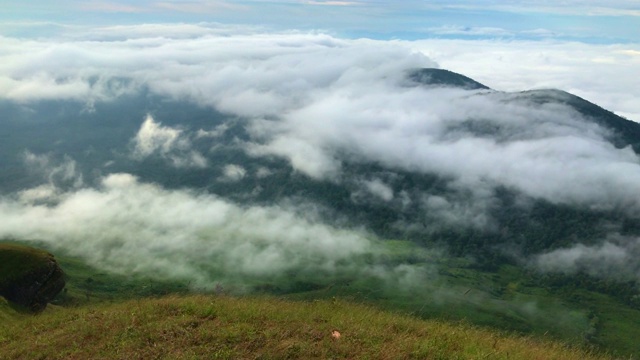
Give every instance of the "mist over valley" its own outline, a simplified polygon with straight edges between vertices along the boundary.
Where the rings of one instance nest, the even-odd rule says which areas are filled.
[[[319,33],[255,33],[251,30],[187,28],[184,37],[163,35],[167,29],[137,27],[102,33],[99,27],[84,36],[27,40],[2,37],[0,57],[0,239],[38,245],[81,260],[101,272],[177,283],[192,292],[223,292],[235,295],[263,293],[299,299],[346,297],[426,317],[460,319],[524,333],[544,334],[630,353],[640,351],[630,343],[640,328],[621,341],[616,338],[629,321],[640,319],[640,158],[640,125],[572,93],[552,88],[497,90],[490,83],[447,70],[423,53],[400,41],[350,40]],[[616,305],[625,309],[613,315]],[[638,114],[628,107],[624,114]]]

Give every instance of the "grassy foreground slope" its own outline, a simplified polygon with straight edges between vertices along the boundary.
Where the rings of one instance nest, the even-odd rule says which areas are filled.
[[[456,324],[439,321],[427,321],[336,300],[305,302],[294,302],[268,298],[235,298],[223,296],[192,295],[181,297],[150,298],[116,303],[101,303],[75,308],[52,308],[37,316],[11,317],[0,330],[0,357],[15,359],[138,359],[174,358],[241,359],[333,358],[388,359],[593,359],[602,357],[555,342],[512,336],[463,324]],[[342,334],[338,340],[331,335],[335,329]]]

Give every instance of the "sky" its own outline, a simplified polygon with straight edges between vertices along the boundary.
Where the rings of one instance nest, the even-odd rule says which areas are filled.
[[[102,25],[169,22],[215,22],[227,24],[250,24],[277,30],[290,29],[331,31],[341,36],[392,39],[417,39],[425,36],[479,38],[559,38],[602,43],[640,41],[640,6],[637,0],[587,1],[571,0],[563,1],[531,0],[509,1],[483,0],[429,1],[407,0],[401,1],[379,0],[340,1],[306,0],[273,1],[255,0],[229,1],[206,0],[180,1],[131,0],[121,1],[84,1],[64,0],[53,3],[45,0],[22,1],[2,0],[0,4],[3,9],[0,15],[0,21],[7,23],[24,21],[73,25]]]

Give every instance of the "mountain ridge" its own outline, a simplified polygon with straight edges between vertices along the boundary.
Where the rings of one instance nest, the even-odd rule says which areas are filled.
[[[434,211],[435,202],[404,205],[397,198],[387,201],[376,197],[367,186],[375,186],[396,196],[419,198],[427,194],[435,199],[443,194],[450,207],[465,206],[463,199],[474,188],[456,190],[450,187],[453,178],[436,170],[416,171],[366,159],[336,156],[343,165],[344,173],[337,182],[311,179],[293,167],[286,158],[275,156],[253,156],[240,146],[253,140],[244,121],[230,122],[224,114],[211,113],[210,109],[143,96],[130,101],[126,108],[136,111],[119,119],[111,114],[122,114],[125,109],[112,103],[98,104],[95,112],[83,112],[81,104],[65,103],[46,103],[38,110],[39,103],[30,105],[35,112],[21,114],[38,122],[34,125],[27,121],[1,123],[4,133],[13,135],[4,145],[6,169],[0,187],[10,191],[23,190],[40,181],[35,171],[22,168],[26,153],[49,157],[46,161],[74,164],[75,170],[87,186],[99,186],[102,173],[123,172],[139,176],[141,181],[147,181],[171,188],[192,187],[245,203],[273,204],[284,198],[300,198],[326,206],[329,212],[337,210],[337,218],[344,216],[355,226],[363,220],[381,236],[411,237],[418,228],[433,224],[419,217]],[[631,145],[636,153],[640,151],[640,126],[573,95],[557,90],[532,90],[512,93],[497,92],[475,93],[467,101],[493,101],[526,108],[531,102],[540,106],[551,105],[549,112],[557,111],[555,106],[563,106],[585,116],[582,120],[607,129],[612,133],[603,135],[619,149]],[[185,169],[167,164],[165,157],[187,156],[188,152],[163,155],[154,153],[140,160],[133,159],[127,154],[141,118],[150,106],[157,106],[156,112],[171,121],[162,126],[186,134],[210,127],[225,127],[216,138],[215,152],[211,150],[208,138],[193,136],[189,141],[213,166]],[[444,130],[452,143],[467,138],[507,144],[529,139],[529,124],[515,124],[508,119],[496,121],[489,117],[473,118],[452,119]],[[434,79],[437,86],[446,85],[463,89],[471,83],[474,89],[489,88],[463,75],[440,69],[421,69],[411,71],[409,77],[422,76],[423,85]],[[517,212],[530,213],[530,206],[505,212],[498,209],[518,204],[508,198],[523,196],[522,191],[510,185],[492,184],[496,205],[490,205],[484,213],[498,212],[508,216]],[[211,178],[223,178],[225,169],[214,164],[239,164],[246,173],[234,181],[210,181]],[[73,190],[75,179],[59,172],[47,181]],[[597,217],[613,221],[619,214],[608,215],[596,210]],[[544,207],[566,206],[547,199],[529,200],[548,202]],[[433,229],[414,234],[419,237],[433,237]],[[272,169],[267,177],[256,176],[260,169]],[[407,232],[395,226],[408,222],[411,230]],[[576,220],[582,224],[593,223],[593,219],[586,222],[581,214]],[[455,232],[461,230],[467,238],[472,232],[454,227]],[[79,136],[68,137],[71,126]],[[568,204],[571,209],[561,210],[568,214],[574,212],[573,205]],[[503,228],[513,221],[507,219],[505,224],[492,227]],[[572,227],[570,232],[586,233]],[[56,110],[58,105],[64,105],[65,110]],[[569,126],[576,128],[580,123],[574,122]],[[601,234],[591,226],[592,234]],[[16,178],[20,181],[7,188]],[[480,242],[488,241],[486,236],[482,236]],[[587,127],[583,134],[593,131]],[[490,238],[496,233],[490,230]]]
[[[467,90],[491,90],[490,88],[464,75],[443,69],[433,68],[423,68],[419,69],[409,70],[407,75],[409,79],[418,84],[426,86],[440,86],[461,88]]]
[[[0,152],[8,156],[0,158],[0,238],[41,241],[57,251],[69,251],[101,268],[87,278],[98,279],[100,273],[151,274],[157,279],[180,282],[177,288],[232,289],[238,293],[267,293],[292,296],[325,296],[333,291],[442,317],[445,303],[450,316],[527,332],[565,334],[634,352],[637,345],[611,338],[639,314],[637,277],[640,204],[634,195],[639,180],[638,156],[639,126],[571,94],[557,90],[538,90],[508,93],[489,89],[467,77],[442,70],[418,70],[424,77],[414,81],[405,73],[385,76],[380,86],[350,87],[343,92],[317,91],[297,98],[285,112],[262,117],[235,113],[227,107],[153,92],[153,88],[90,104],[77,101],[0,102]],[[99,287],[94,283],[79,286],[87,293]],[[545,321],[563,318],[562,326]],[[338,81],[325,86],[352,86]],[[419,301],[433,302],[434,310]]]

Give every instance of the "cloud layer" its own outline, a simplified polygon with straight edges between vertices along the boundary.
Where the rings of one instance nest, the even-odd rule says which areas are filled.
[[[541,254],[533,259],[532,265],[544,272],[559,272],[568,274],[585,273],[595,277],[627,281],[640,279],[640,265],[637,260],[640,253],[640,239],[633,237],[626,237],[618,235],[614,235],[600,244],[588,246],[581,244]]]
[[[0,57],[0,88],[6,99],[25,102],[41,99],[69,99],[86,102],[108,101],[143,89],[179,100],[184,99],[244,119],[252,139],[244,147],[253,156],[275,155],[287,159],[296,170],[315,179],[339,181],[344,161],[377,162],[391,168],[443,175],[478,193],[500,184],[534,197],[556,202],[600,207],[640,209],[636,200],[625,195],[637,192],[640,175],[637,156],[629,149],[616,149],[608,142],[612,134],[562,104],[541,106],[528,100],[512,98],[501,94],[415,86],[406,82],[407,69],[438,66],[425,53],[463,72],[467,67],[471,75],[491,86],[509,90],[528,83],[533,87],[570,85],[567,80],[543,82],[558,75],[595,80],[583,73],[601,68],[597,59],[612,61],[622,73],[617,77],[607,70],[598,82],[610,89],[616,86],[632,95],[637,84],[624,74],[640,66],[633,51],[621,46],[545,43],[525,43],[516,46],[492,42],[469,43],[433,41],[415,42],[344,40],[321,34],[283,33],[253,33],[246,29],[237,35],[221,36],[219,29],[172,25],[167,28],[177,32],[177,38],[156,37],[152,34],[167,35],[166,27],[110,28],[111,35],[134,34],[126,41],[94,41],[90,38],[79,40],[20,41],[8,38],[1,39],[5,51]],[[206,158],[190,148],[190,138],[198,136],[156,123],[149,115],[134,140],[134,156],[140,158],[158,154],[178,167],[206,167]],[[506,67],[510,72],[488,73],[497,52],[502,52],[502,62],[530,64]],[[482,127],[502,129],[496,135],[465,130],[468,119],[476,119]],[[601,91],[595,84],[577,82],[586,94]],[[635,114],[634,100],[621,100],[623,110]],[[513,73],[526,74],[534,72],[534,76],[514,80]],[[548,95],[562,103],[562,94],[549,91]],[[227,175],[237,178],[241,173],[230,168]],[[524,56],[533,50],[541,56]],[[475,54],[488,53],[488,60]]]
[[[43,40],[0,38],[3,49],[0,68],[0,88],[4,97],[19,100],[50,98],[102,99],[124,94],[143,83],[153,89],[181,96],[204,97],[224,108],[243,101],[243,96],[259,102],[253,106],[270,107],[278,94],[302,92],[329,84],[348,68],[387,65],[387,69],[401,69],[407,66],[435,66],[429,59],[410,59],[410,53],[423,53],[445,68],[468,75],[498,90],[509,91],[553,87],[571,92],[632,119],[640,119],[640,110],[634,97],[640,90],[632,75],[640,70],[640,48],[638,44],[615,44],[603,45],[561,41],[473,40],[445,40],[393,41],[347,40],[320,34],[288,33],[264,33],[255,28],[206,24],[148,24],[89,28],[67,27],[60,37]],[[227,99],[235,91],[236,98],[223,101],[215,98],[224,88]],[[248,91],[246,82],[255,76],[254,95]],[[265,88],[272,90],[275,94],[265,94]],[[233,87],[225,88],[233,78]],[[126,82],[122,79],[132,79],[137,81]]]
[[[382,202],[398,201],[415,204],[430,217],[455,225],[466,223],[482,228],[491,222],[486,215],[494,202],[494,188],[502,186],[534,199],[592,209],[615,210],[637,219],[640,211],[640,160],[630,147],[617,148],[610,141],[618,135],[566,105],[568,94],[547,90],[524,94],[508,94],[492,91],[420,86],[407,80],[407,71],[422,67],[437,67],[436,61],[501,91],[558,86],[634,118],[640,111],[634,97],[639,85],[631,75],[640,69],[638,50],[631,45],[593,45],[551,42],[474,42],[431,40],[412,42],[397,41],[347,40],[317,33],[266,33],[248,29],[228,29],[191,25],[149,25],[94,29],[86,34],[39,40],[0,39],[0,95],[4,99],[25,105],[41,100],[69,100],[83,102],[91,112],[94,104],[144,92],[215,109],[245,126],[249,138],[237,143],[252,157],[282,157],[297,172],[315,180],[341,183],[351,164],[374,163],[391,170],[440,175],[459,198],[448,198],[424,194],[412,199],[378,178],[357,179],[362,194],[372,195]],[[47,185],[21,193],[20,200],[2,202],[3,235],[54,239],[108,267],[152,271],[158,263],[136,263],[123,253],[140,249],[170,264],[175,260],[171,253],[195,259],[217,259],[213,272],[235,274],[284,273],[292,251],[298,254],[292,266],[309,263],[319,269],[328,269],[346,258],[367,252],[368,243],[363,234],[342,232],[278,208],[243,208],[207,195],[178,191],[172,192],[153,185],[142,184],[126,173],[107,176],[100,188],[69,192],[59,191],[51,178]],[[131,142],[133,159],[156,156],[179,168],[203,168],[210,165],[205,154],[192,149],[192,140],[215,142],[228,128],[224,124],[194,132],[161,124],[148,116]],[[224,163],[219,181],[231,183],[249,175],[243,164]],[[182,262],[177,268],[205,283],[213,278],[196,263]],[[71,160],[53,175],[56,181],[76,182]],[[576,249],[590,259],[610,247]],[[47,165],[47,160],[27,152],[26,159],[35,167]],[[548,254],[572,262],[574,253]],[[24,225],[39,218],[48,219],[31,228]],[[247,223],[260,224],[254,230],[239,225]],[[80,242],[89,237],[97,238],[96,244]],[[539,98],[555,100],[541,105]],[[69,187],[82,188],[82,181]]]
[[[293,210],[277,207],[240,207],[214,196],[186,191],[169,191],[154,185],[141,183],[130,174],[116,173],[104,178],[99,188],[56,193],[32,190],[26,192],[18,199],[4,199],[0,203],[0,238],[36,239],[67,250],[90,261],[101,268],[123,274],[134,272],[186,281],[193,281],[193,285],[210,287],[217,282],[237,281],[236,286],[248,279],[272,279],[292,270],[331,274],[338,272],[355,271],[355,256],[373,253],[373,245],[366,233],[336,229],[300,215]]]
[[[631,120],[640,121],[640,108],[636,97],[640,94],[640,86],[631,74],[640,71],[640,44],[615,44],[599,45],[574,42],[548,40],[544,41],[457,40],[433,39],[416,41],[415,46],[446,69],[462,73],[497,90],[508,91],[518,91],[545,88],[557,88],[582,97]]]

